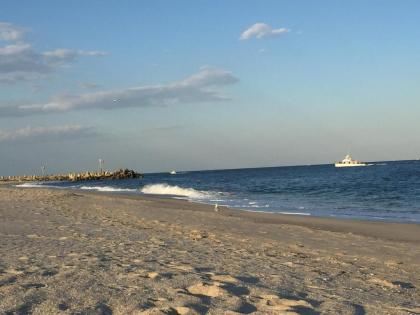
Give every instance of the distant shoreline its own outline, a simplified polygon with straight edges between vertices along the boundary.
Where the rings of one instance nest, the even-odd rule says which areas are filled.
[[[312,164],[296,164],[284,165],[262,166],[245,167],[233,168],[201,169],[183,170],[177,170],[177,173],[190,172],[203,172],[226,171],[249,170],[260,169],[281,168],[296,167],[319,166],[334,166],[335,161],[332,161],[328,163]],[[413,162],[420,161],[420,157],[419,159],[411,159],[395,160],[373,161],[364,161],[365,163],[374,164],[386,163],[403,162]],[[151,172],[142,172],[143,175],[160,174],[165,174],[169,171],[153,171]],[[84,173],[89,171],[81,171],[78,173]],[[18,175],[9,175],[12,176],[20,176]],[[8,177],[7,175],[2,177]],[[68,172],[62,172],[65,173],[70,173]]]

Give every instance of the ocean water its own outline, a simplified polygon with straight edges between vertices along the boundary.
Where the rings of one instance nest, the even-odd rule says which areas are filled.
[[[331,217],[403,222],[420,222],[420,161],[399,161],[395,162],[377,162],[365,167],[347,168],[336,168],[332,165],[298,166],[206,171],[179,172],[175,175],[164,173],[146,174],[143,179],[110,181],[98,181],[75,183],[62,182],[58,183],[24,184],[19,186],[30,187],[42,185],[48,187],[67,188],[129,194],[148,194],[165,196],[171,198],[185,199],[194,202],[223,205],[244,210]]]

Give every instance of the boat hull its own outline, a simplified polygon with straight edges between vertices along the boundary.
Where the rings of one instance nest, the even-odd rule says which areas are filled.
[[[356,167],[367,166],[367,164],[363,163],[348,164],[340,163],[335,163],[334,165],[339,168],[346,167]]]

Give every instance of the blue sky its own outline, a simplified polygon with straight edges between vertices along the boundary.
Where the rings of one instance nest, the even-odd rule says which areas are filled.
[[[416,1],[173,1],[3,1],[0,15],[0,174],[37,173],[45,162],[51,172],[94,169],[98,158],[104,158],[108,168],[129,167],[144,171],[186,170],[326,163],[339,159],[349,151],[360,160],[412,159],[420,157],[419,91],[420,55],[420,3]]]

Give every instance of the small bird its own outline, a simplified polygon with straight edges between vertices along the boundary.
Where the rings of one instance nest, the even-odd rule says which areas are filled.
[[[220,211],[218,209],[218,205],[216,202],[214,209],[215,213],[216,212]]]

